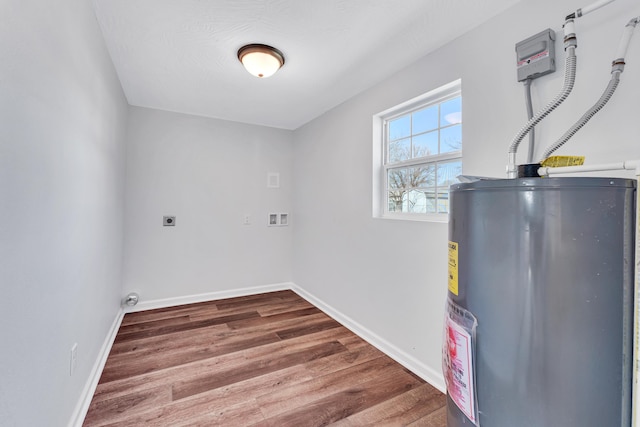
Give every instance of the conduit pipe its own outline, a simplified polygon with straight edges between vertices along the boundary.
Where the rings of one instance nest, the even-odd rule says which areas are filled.
[[[552,145],[546,149],[541,158],[541,161],[549,157],[549,156],[563,145],[574,135],[599,111],[600,111],[609,100],[615,91],[618,85],[620,75],[622,71],[618,69],[618,71],[613,72],[611,79],[604,92],[596,104],[589,109],[561,138]]]
[[[524,83],[525,93],[525,99],[527,111],[527,118],[530,119],[532,118],[534,113],[533,110],[531,91],[532,78],[528,78]],[[532,163],[535,149],[535,127],[532,127],[529,133],[529,142],[527,158],[527,163]]]
[[[575,13],[575,17],[580,17],[592,12],[614,1],[615,0],[599,0],[583,8],[578,9]]]
[[[640,160],[628,160],[620,162],[596,165],[571,166],[565,167],[540,167],[538,170],[538,174],[542,177],[548,177],[552,175],[592,172],[623,170],[635,170],[636,175],[640,175]]]
[[[574,32],[568,34],[567,31],[573,31],[571,26],[565,25],[565,47],[566,53],[565,76],[563,87],[560,93],[546,106],[532,117],[524,127],[517,134],[509,149],[509,156],[507,172],[509,178],[515,178],[517,175],[516,156],[519,145],[530,130],[554,110],[568,97],[572,90],[575,82],[577,60],[575,54],[575,49],[577,45],[577,41]]]
[[[560,105],[568,96],[573,88],[575,77],[576,66],[575,49],[577,46],[574,19],[581,17],[598,9],[614,1],[615,0],[597,0],[597,1],[583,8],[578,9],[566,17],[564,27],[564,47],[567,57],[565,71],[565,81],[562,89],[559,95],[544,108],[531,118],[528,122],[518,133],[514,139],[509,149],[508,156],[507,174],[508,178],[515,178],[517,174],[516,158],[518,147],[521,142],[530,130]]]
[[[628,49],[633,31],[635,27],[640,21],[640,16],[630,20],[625,27],[625,30],[621,39],[612,64],[611,78],[604,92],[594,106],[593,106],[556,142],[545,150],[542,156],[541,160],[545,159],[567,142],[574,135],[597,113],[606,105],[615,91],[619,82],[620,76],[624,70],[626,53]]]
[[[625,27],[625,30],[619,44],[618,49],[615,56],[614,64],[620,61],[624,63],[624,59],[626,55],[635,26],[640,22],[640,16],[631,19]]]

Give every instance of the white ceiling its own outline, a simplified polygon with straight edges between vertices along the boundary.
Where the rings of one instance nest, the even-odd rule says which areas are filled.
[[[134,105],[288,129],[295,129],[385,78],[514,4],[520,0],[93,0],[106,43],[129,103]],[[267,79],[258,79],[245,71],[236,56],[238,48],[248,43],[265,43],[276,47],[284,53],[286,62],[279,72]]]

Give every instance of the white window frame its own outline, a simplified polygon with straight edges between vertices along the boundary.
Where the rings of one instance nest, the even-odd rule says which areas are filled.
[[[428,213],[394,212],[389,211],[388,196],[388,170],[397,168],[434,164],[455,160],[463,161],[464,141],[461,150],[401,161],[388,164],[388,134],[387,127],[389,122],[397,118],[446,101],[462,95],[461,82],[459,79],[373,116],[374,147],[373,208],[373,216],[379,218],[441,222],[448,222],[448,213]]]

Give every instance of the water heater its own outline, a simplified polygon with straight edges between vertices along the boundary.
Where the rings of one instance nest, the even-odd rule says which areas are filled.
[[[447,387],[447,427],[542,427],[631,426],[631,406],[633,322],[635,180],[595,178],[525,178],[521,179],[487,180],[452,185],[450,194],[449,249],[449,287],[443,348],[443,365]]]

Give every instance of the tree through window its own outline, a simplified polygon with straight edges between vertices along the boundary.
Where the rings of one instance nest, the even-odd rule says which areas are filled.
[[[386,213],[434,214],[439,213],[448,213],[449,203],[449,186],[457,181],[456,177],[462,173],[462,113],[460,84],[458,83],[440,91],[435,91],[425,100],[408,108],[397,110],[383,117],[384,158],[385,206]]]

